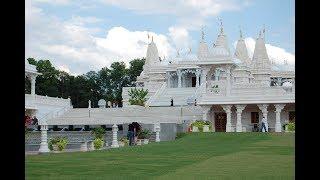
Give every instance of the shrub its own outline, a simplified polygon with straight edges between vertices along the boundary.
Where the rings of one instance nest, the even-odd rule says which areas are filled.
[[[129,143],[129,140],[125,137],[123,137],[119,140],[122,142],[126,145],[130,144]]]
[[[103,147],[104,141],[102,139],[98,138],[96,138],[93,142],[95,150],[96,149],[101,149]]]
[[[197,126],[200,132],[203,131],[203,126],[205,125],[209,125],[209,129],[211,130],[212,126],[211,127],[211,122],[209,121],[204,121],[198,120],[194,122],[191,124],[191,127],[195,126],[196,128]]]
[[[288,123],[288,130],[291,131],[295,131],[295,123]]]
[[[104,128],[100,127],[96,128],[92,130],[92,134],[94,135],[94,139],[103,139],[104,135],[105,135],[106,131]]]
[[[62,139],[56,143],[58,147],[59,152],[60,151],[64,150],[68,142],[67,139],[64,138]]]
[[[62,152],[63,148],[64,150],[68,142],[66,138],[60,137],[56,137],[52,139],[51,139],[48,144],[48,148],[52,151],[53,150],[53,146],[51,145],[57,145],[60,152],[61,150]]]
[[[176,134],[176,139],[182,138],[183,137],[187,135],[187,133],[181,132]]]
[[[151,135],[150,131],[147,129],[145,129],[139,132],[138,133],[138,139],[149,139]]]
[[[137,105],[144,106],[147,99],[146,97],[148,93],[148,90],[134,88],[135,89],[130,89],[128,92],[128,94],[130,97],[129,101],[130,105]]]

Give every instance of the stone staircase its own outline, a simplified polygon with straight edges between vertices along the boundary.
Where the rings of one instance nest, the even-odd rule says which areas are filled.
[[[174,106],[178,106],[183,105],[183,106],[187,105],[187,102],[188,98],[193,97],[195,94],[197,88],[193,87],[189,87],[187,88],[166,88],[160,95],[159,93],[157,97],[154,97],[153,101],[150,104],[150,106],[170,106],[171,104],[171,99],[172,97],[173,101]]]

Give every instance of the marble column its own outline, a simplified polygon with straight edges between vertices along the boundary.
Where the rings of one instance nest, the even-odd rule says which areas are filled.
[[[35,95],[35,90],[36,76],[32,75],[30,76],[31,86],[31,95]]]
[[[232,105],[222,105],[223,110],[226,112],[227,116],[226,128],[226,132],[232,132],[231,116],[231,111]]]
[[[259,109],[262,111],[263,117],[265,117],[267,121],[266,125],[267,133],[268,131],[268,117],[267,119],[268,112],[267,107],[268,109],[269,104],[258,104]]]
[[[161,128],[160,127],[160,123],[156,123],[154,124],[155,128],[156,136],[155,142],[160,142],[160,132]]]
[[[236,128],[236,132],[242,132],[242,124],[241,119],[242,121],[241,117],[242,119],[241,115],[242,117],[242,111],[245,109],[246,105],[235,105],[236,109],[237,117]]]
[[[275,104],[276,112],[275,110],[276,114],[276,121],[275,128],[275,132],[280,132],[282,131],[281,122],[281,112],[282,110],[285,106],[285,104]]]
[[[209,67],[203,67],[202,70],[200,83],[202,84],[202,83],[206,82],[207,75],[210,69]]]
[[[41,141],[39,151],[41,153],[46,153],[50,152],[49,147],[48,149],[47,137],[48,125],[46,124],[42,124],[41,127]]]
[[[200,69],[196,69],[196,87],[199,87],[199,79],[201,71]]]
[[[170,79],[171,81],[170,72],[168,72],[166,73],[167,77],[167,88],[171,88]]]
[[[229,96],[231,91],[231,67],[229,66],[226,67],[226,73],[227,77],[226,81],[227,79],[226,92],[226,96]]]
[[[203,115],[202,120],[204,121],[208,121],[208,114],[211,108],[211,106],[202,106],[203,111]]]
[[[178,82],[178,88],[181,88],[181,84],[182,74],[181,69],[179,69],[177,70]]]
[[[118,128],[117,124],[113,124],[112,129],[113,138],[111,139],[113,139],[112,142],[111,148],[118,148],[119,146],[117,136]]]
[[[295,92],[295,78],[293,78],[292,81],[292,92]]]

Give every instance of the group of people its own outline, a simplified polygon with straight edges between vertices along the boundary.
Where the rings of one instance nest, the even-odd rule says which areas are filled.
[[[129,141],[129,145],[132,146],[136,144],[138,137],[138,132],[140,132],[141,128],[141,126],[136,122],[134,122],[128,125],[128,130],[127,137]]]
[[[24,120],[25,118],[25,124],[26,126],[31,125],[38,125],[38,120],[35,115],[32,119],[30,116],[25,115]]]

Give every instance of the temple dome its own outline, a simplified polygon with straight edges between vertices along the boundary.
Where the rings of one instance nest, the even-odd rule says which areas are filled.
[[[100,108],[105,108],[106,106],[106,101],[104,99],[100,99],[98,102],[99,109]]]

